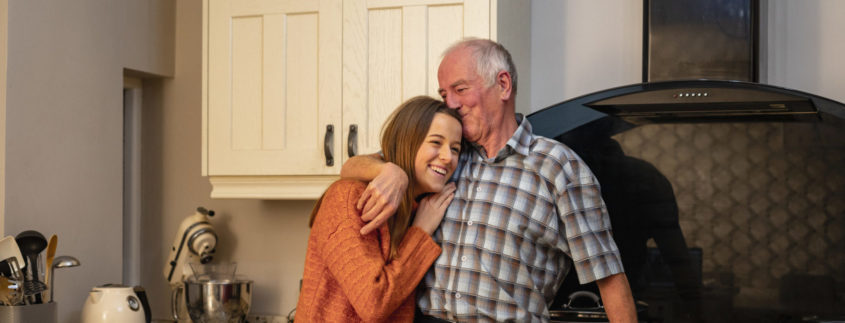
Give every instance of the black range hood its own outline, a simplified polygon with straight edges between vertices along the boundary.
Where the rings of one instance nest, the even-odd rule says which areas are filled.
[[[845,122],[845,106],[841,103],[808,93],[764,84],[734,81],[691,80],[642,83],[613,88],[585,95],[553,105],[528,116],[536,134],[551,138],[555,138],[582,125],[599,120],[610,119],[612,126],[609,131],[618,133],[638,125],[650,123],[661,123],[767,121],[819,122],[824,121]]]

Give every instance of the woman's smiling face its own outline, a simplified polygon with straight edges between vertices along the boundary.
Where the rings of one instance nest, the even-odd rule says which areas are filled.
[[[417,152],[414,163],[415,182],[413,194],[417,196],[426,193],[432,193],[441,191],[456,168],[461,147],[462,128],[460,122],[451,116],[443,113],[436,113],[425,137]]]

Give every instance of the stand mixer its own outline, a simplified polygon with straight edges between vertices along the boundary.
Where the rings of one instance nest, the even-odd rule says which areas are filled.
[[[204,264],[212,260],[217,242],[217,234],[208,219],[214,215],[214,210],[207,210],[202,207],[198,207],[196,212],[183,220],[179,227],[170,251],[168,260],[164,269],[164,275],[173,289],[184,283],[186,278],[192,276],[192,272],[189,264],[198,262]]]
[[[193,275],[190,263],[207,263],[211,261],[217,244],[217,234],[208,219],[214,215],[214,211],[199,206],[195,213],[185,218],[180,224],[170,249],[169,256],[164,269],[164,275],[171,287],[171,297],[172,311],[179,312],[179,295],[183,289],[184,282]]]
[[[243,322],[249,310],[251,302],[252,281],[235,278],[235,263],[210,264],[217,242],[217,236],[208,219],[214,215],[213,211],[198,207],[197,212],[182,220],[170,251],[168,260],[164,270],[164,275],[171,287],[171,307],[173,319],[179,322],[187,321],[185,314],[189,314],[191,320],[196,323],[217,322]]]

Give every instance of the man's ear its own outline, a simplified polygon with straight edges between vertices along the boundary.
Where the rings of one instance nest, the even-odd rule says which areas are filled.
[[[502,69],[496,76],[496,84],[500,89],[500,99],[504,101],[511,100],[513,91],[512,83],[512,79],[510,73]]]

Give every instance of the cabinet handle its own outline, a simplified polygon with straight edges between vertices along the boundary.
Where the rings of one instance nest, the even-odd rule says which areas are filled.
[[[324,150],[326,158],[326,166],[333,166],[333,137],[334,139],[333,130],[333,125],[329,124],[326,128],[326,132],[324,140]]]
[[[351,124],[349,129],[348,144],[348,153],[349,157],[353,157],[357,155],[357,125],[353,124]]]

